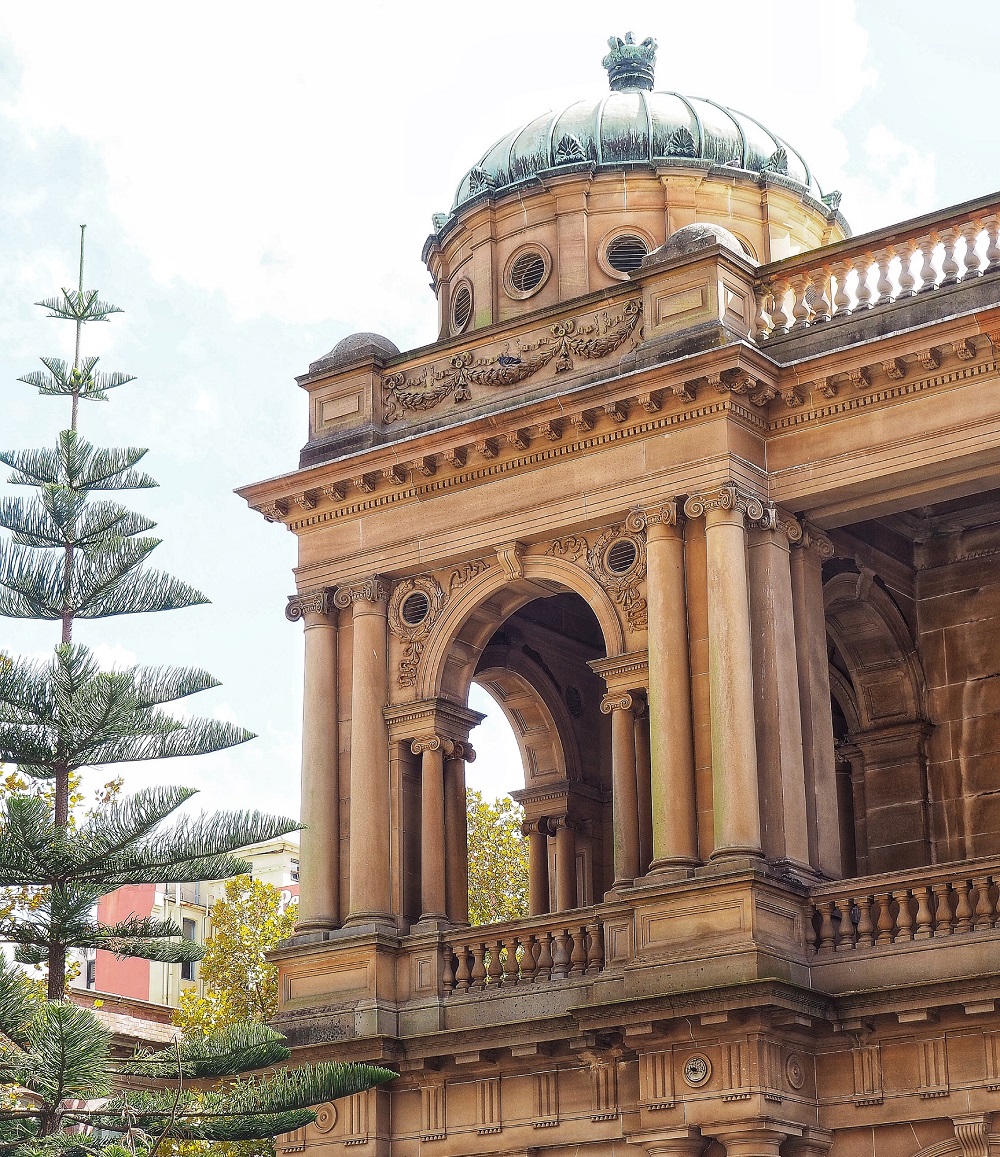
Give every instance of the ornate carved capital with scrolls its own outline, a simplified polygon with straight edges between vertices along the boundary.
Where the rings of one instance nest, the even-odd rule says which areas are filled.
[[[540,817],[540,818],[523,822],[521,826],[521,831],[522,835],[527,836],[534,834],[540,834],[544,836],[554,835],[554,831],[551,823],[548,817]]]
[[[386,602],[389,597],[389,589],[385,580],[380,576],[373,576],[360,583],[338,587],[334,596],[334,604],[341,609],[347,609],[357,602],[364,601],[375,603]]]
[[[315,614],[328,615],[334,610],[335,602],[334,588],[325,587],[317,590],[304,592],[294,595],[288,596],[285,611],[285,616],[289,621],[296,622],[303,618],[307,614]]]
[[[635,713],[638,706],[638,699],[629,693],[609,692],[603,696],[600,706],[601,713],[609,715],[617,710]]]
[[[411,753],[416,754],[422,754],[428,751],[442,751],[446,757],[453,753],[455,745],[452,740],[436,735],[431,735],[414,739],[410,745]]]
[[[658,506],[644,509],[641,513],[645,521],[646,529],[658,525],[672,527],[678,526],[683,516],[681,506],[677,499],[670,499]]]
[[[684,514],[691,519],[699,518],[715,510],[731,510],[739,512],[751,523],[755,523],[764,518],[764,505],[758,497],[735,483],[730,482],[713,491],[690,495],[684,505]]]
[[[793,538],[790,533],[789,538],[792,545],[816,551],[822,561],[827,561],[835,556],[836,550],[830,539],[821,531],[810,523],[802,519],[799,524],[800,532],[798,538]]]
[[[477,754],[472,744],[467,741],[453,741],[453,751],[446,758],[457,760],[461,760],[467,763],[472,763],[476,761]]]

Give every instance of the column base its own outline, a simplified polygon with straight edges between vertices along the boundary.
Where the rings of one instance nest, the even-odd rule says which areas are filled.
[[[294,929],[296,935],[301,934],[330,931],[339,927],[339,921],[332,916],[314,916],[296,922]]]
[[[694,870],[696,876],[704,876],[723,875],[749,871],[761,872],[767,869],[767,862],[759,850],[743,849],[725,849],[724,851],[712,854],[709,861]]]
[[[342,935],[356,935],[378,931],[383,932],[388,931],[394,934],[398,933],[397,924],[395,918],[382,914],[359,913],[349,916],[338,933]]]
[[[410,926],[410,934],[418,934],[439,931],[448,931],[455,927],[452,922],[442,915],[422,915],[419,920]]]

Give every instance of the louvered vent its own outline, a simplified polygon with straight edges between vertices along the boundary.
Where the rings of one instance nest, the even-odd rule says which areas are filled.
[[[614,574],[624,574],[635,564],[637,556],[637,549],[634,543],[629,539],[620,539],[613,543],[608,551],[605,559],[608,570]]]
[[[421,591],[415,591],[406,597],[400,610],[400,614],[404,622],[409,626],[417,626],[425,620],[429,612],[430,606],[427,595]]]
[[[545,261],[541,254],[535,251],[526,251],[516,258],[510,270],[510,281],[515,290],[522,293],[527,293],[535,289],[543,280],[545,273]]]
[[[472,294],[468,285],[463,284],[459,286],[454,296],[452,307],[452,314],[453,332],[459,333],[464,330],[469,320],[472,310]]]
[[[647,255],[648,249],[645,241],[639,236],[626,234],[614,238],[609,244],[606,251],[607,262],[612,268],[621,273],[630,274],[639,268],[643,259]]]

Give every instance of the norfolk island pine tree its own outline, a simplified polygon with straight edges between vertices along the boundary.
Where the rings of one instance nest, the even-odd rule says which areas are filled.
[[[102,925],[93,915],[97,898],[124,885],[221,879],[249,871],[237,849],[285,834],[299,826],[295,820],[246,811],[170,818],[195,792],[184,788],[155,787],[117,798],[75,824],[70,823],[70,785],[81,769],[219,751],[253,738],[246,730],[217,720],[180,718],[161,708],[218,684],[207,672],[192,668],[142,667],[102,672],[90,649],[73,639],[77,620],[178,609],[208,601],[198,590],[145,564],[160,540],[148,535],[155,523],[105,495],[157,485],[139,466],[145,449],[96,447],[80,433],[80,402],[105,401],[109,392],[135,380],[128,374],[98,370],[98,358],[82,354],[83,328],[121,311],[84,287],[84,230],[81,226],[79,284],[39,303],[54,318],[74,323],[74,359],[41,358],[44,368],[18,379],[46,396],[68,400],[70,423],[50,449],[0,451],[12,485],[34,488],[34,495],[0,500],[0,606],[0,616],[59,623],[59,642],[47,663],[6,655],[0,665],[0,763],[16,764],[21,774],[49,788],[48,792],[10,796],[0,806],[0,887],[41,889],[42,902],[0,919],[0,940],[13,944],[17,961],[48,967],[48,1000],[40,1003],[23,973],[0,956],[0,1082],[16,1087],[14,1107],[0,1108],[0,1149],[35,1153],[153,1151],[165,1140],[239,1140],[275,1136],[316,1119],[309,1107],[371,1087],[396,1075],[374,1066],[320,1063],[239,1080],[225,1079],[278,1064],[290,1056],[280,1034],[261,1024],[237,1023],[210,1038],[179,1041],[167,1049],[122,1060],[111,1058],[109,1036],[94,1013],[63,1001],[69,948],[101,948],[121,955],[168,962],[197,960],[204,948],[182,938],[175,922],[132,916],[115,925]],[[152,1089],[127,1088],[130,1077],[154,1084]]]

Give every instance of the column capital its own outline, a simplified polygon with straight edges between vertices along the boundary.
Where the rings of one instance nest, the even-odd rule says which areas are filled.
[[[674,528],[679,526],[683,520],[682,500],[678,497],[665,500],[659,504],[645,508],[636,508],[631,512],[626,521],[626,528],[635,531],[648,530],[653,527],[661,526]]]
[[[629,693],[615,692],[608,692],[601,700],[600,709],[603,714],[610,714],[617,710],[635,712],[637,708],[638,698]]]
[[[477,754],[472,744],[466,740],[460,741],[452,741],[452,751],[446,755],[448,759],[462,760],[467,763],[475,762]]]
[[[528,836],[535,834],[546,836],[552,835],[551,825],[548,817],[541,817],[537,819],[524,821],[521,826],[521,835]]]
[[[547,817],[547,822],[549,833],[555,835],[561,829],[567,829],[573,831],[580,830],[580,823],[575,819],[566,814]]]
[[[826,561],[834,557],[836,550],[831,540],[820,530],[808,521],[803,519],[798,520],[799,528],[798,537],[793,537],[793,533],[789,533],[789,541],[794,546],[814,551],[822,561]]]
[[[284,612],[287,619],[292,622],[298,621],[308,614],[330,615],[334,609],[334,588],[324,587],[316,590],[308,591],[288,596]]]
[[[333,597],[334,605],[342,610],[361,602],[379,603],[386,604],[389,598],[389,585],[385,579],[380,576],[376,575],[357,584],[348,585],[337,587]]]
[[[413,739],[410,746],[412,754],[420,754],[430,751],[442,751],[445,756],[451,756],[455,749],[455,743],[449,739],[436,735],[430,735]]]
[[[740,515],[755,524],[765,518],[765,507],[760,498],[736,482],[728,482],[714,490],[689,495],[684,504],[684,515],[690,519],[696,519],[716,511],[731,511]]]

